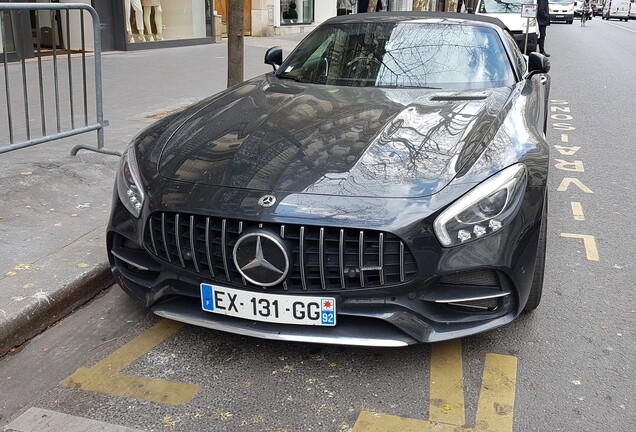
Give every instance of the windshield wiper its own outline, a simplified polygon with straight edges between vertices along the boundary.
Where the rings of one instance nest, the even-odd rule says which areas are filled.
[[[280,79],[290,79],[298,82],[304,83],[309,82],[303,78],[299,76],[295,76],[290,74],[284,73],[280,74],[277,74],[276,77]]]

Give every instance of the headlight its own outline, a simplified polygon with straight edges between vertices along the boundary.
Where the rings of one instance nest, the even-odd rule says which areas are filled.
[[[129,212],[137,218],[140,216],[141,211],[145,197],[141,184],[134,146],[129,146],[122,155],[120,167],[117,178],[117,188],[120,199]]]
[[[440,243],[446,247],[454,246],[484,237],[498,231],[507,225],[515,216],[523,198],[527,182],[527,171],[524,164],[516,164],[501,171],[480,184],[452,204],[438,216],[434,223],[434,230]]]

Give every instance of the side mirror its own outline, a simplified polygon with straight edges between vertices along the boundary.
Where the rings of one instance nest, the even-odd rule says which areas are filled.
[[[540,53],[533,52],[528,55],[528,69],[529,73],[526,78],[529,78],[536,74],[541,73],[548,73],[550,70],[550,63],[548,58]]]
[[[283,52],[281,46],[277,46],[268,49],[265,54],[264,59],[264,63],[272,66],[275,72],[283,61]]]

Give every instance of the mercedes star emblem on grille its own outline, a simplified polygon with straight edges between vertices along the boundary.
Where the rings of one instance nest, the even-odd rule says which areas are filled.
[[[286,277],[289,271],[290,266],[289,253],[282,239],[273,233],[260,231],[255,231],[246,233],[240,237],[234,247],[233,254],[234,262],[240,274],[248,281],[256,285],[266,287],[273,286],[283,281]]]
[[[258,204],[259,206],[267,208],[272,206],[275,204],[276,200],[275,196],[271,195],[264,195],[259,199]]]

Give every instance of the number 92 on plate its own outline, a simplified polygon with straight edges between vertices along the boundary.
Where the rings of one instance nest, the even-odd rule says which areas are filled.
[[[325,326],[336,326],[336,302],[334,297],[284,295],[259,293],[202,283],[200,286],[202,306],[204,311],[251,320],[285,324]]]

